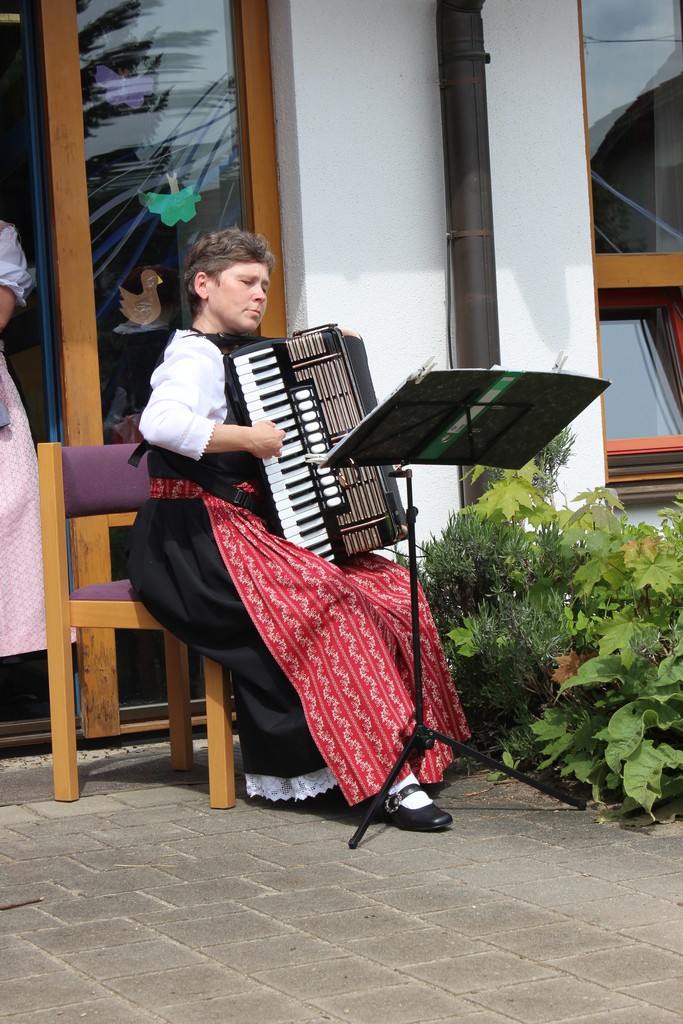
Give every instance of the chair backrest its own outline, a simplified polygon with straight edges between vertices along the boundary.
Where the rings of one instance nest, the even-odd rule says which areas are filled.
[[[149,482],[146,454],[137,467],[131,466],[128,461],[137,444],[111,444],[99,446],[74,446],[62,448],[62,462],[64,486],[65,509],[67,518],[113,513],[137,511],[149,496]]]

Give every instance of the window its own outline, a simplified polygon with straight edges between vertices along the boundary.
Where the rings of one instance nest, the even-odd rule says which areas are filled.
[[[683,165],[683,47],[680,0],[581,0],[596,253],[603,254],[683,252],[683,191],[680,184]]]
[[[600,338],[602,375],[613,382],[604,397],[605,423],[609,474],[612,479],[677,472],[683,470],[683,381],[681,370],[683,363],[683,300],[679,289],[633,289],[600,292]]]
[[[603,397],[608,480],[617,486],[622,500],[663,504],[683,489],[683,298],[679,287],[683,279],[683,57],[682,0],[579,0],[584,44],[585,96],[592,190],[595,268],[600,310],[600,350],[602,374],[613,382]]]

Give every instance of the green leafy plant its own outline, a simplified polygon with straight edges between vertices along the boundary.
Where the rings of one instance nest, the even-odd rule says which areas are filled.
[[[628,815],[638,810],[652,820],[667,806],[676,808],[683,795],[683,604],[683,502],[660,514],[661,527],[629,523],[617,498],[609,489],[599,488],[577,496],[575,508],[555,508],[543,468],[532,463],[519,472],[498,472],[477,502],[451,517],[443,534],[425,545],[421,570],[422,583],[433,608],[477,746],[498,753],[527,771],[554,772],[590,787],[595,801],[616,805],[606,815]]]
[[[565,611],[573,637],[572,650],[559,659],[554,679],[559,685],[556,700],[531,727],[546,757],[538,769],[559,765],[562,775],[571,775],[592,786],[594,800],[619,802],[620,806],[609,816],[623,816],[642,808],[654,821],[656,809],[683,794],[683,615],[683,544],[680,502],[674,509],[662,514],[662,529],[619,521],[620,529],[596,530],[584,547],[582,561],[572,578],[573,598]]]
[[[507,750],[503,750],[500,758],[501,762],[509,768],[517,769],[519,765],[519,761],[513,758],[509,751]],[[492,771],[487,777],[487,781],[497,782],[509,780],[509,776],[504,771]]]
[[[574,561],[570,551],[569,563],[560,530],[552,518],[552,508],[533,479],[538,470],[533,465],[517,474],[501,474],[474,505],[451,516],[441,536],[423,545],[420,576],[438,626],[477,746],[495,754],[506,748],[514,759],[527,766],[534,759],[536,747],[530,724],[555,694],[551,679],[555,666],[554,657],[563,653],[572,639],[563,612],[567,578]],[[533,530],[526,525],[531,519],[537,527]]]

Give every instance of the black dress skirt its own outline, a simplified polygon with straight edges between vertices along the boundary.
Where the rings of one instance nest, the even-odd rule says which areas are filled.
[[[200,498],[151,498],[141,509],[132,530],[128,562],[128,574],[144,605],[165,627],[189,647],[227,667],[232,673],[238,726],[245,773],[290,778],[320,771],[326,765],[310,734],[299,696],[268,650],[242,602],[215,543],[206,509]],[[149,475],[181,477],[154,453],[149,454]],[[235,483],[248,478],[253,466],[234,459],[230,476]],[[189,462],[187,480],[198,464]]]

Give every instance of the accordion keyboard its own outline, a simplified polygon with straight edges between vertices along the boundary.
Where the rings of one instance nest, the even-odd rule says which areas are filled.
[[[284,537],[329,559],[333,558],[333,550],[325,523],[324,512],[345,506],[344,497],[336,475],[329,470],[319,468],[306,461],[306,454],[324,453],[331,446],[318,402],[310,385],[300,385],[287,389],[283,383],[275,352],[269,344],[258,349],[234,354],[232,360],[242,393],[243,407],[252,423],[262,419],[269,419],[287,434],[281,457],[264,460],[264,471],[278,523]]]
[[[351,351],[346,347],[349,340],[334,326],[303,332],[286,339],[269,339],[242,346],[225,357],[226,380],[232,399],[248,423],[268,418],[286,433],[282,454],[276,459],[263,460],[264,481],[270,497],[274,523],[284,537],[328,559],[339,560],[395,542],[400,532],[402,513],[395,481],[388,481],[382,468],[362,467],[343,469],[319,467],[306,456],[325,454],[337,440],[355,426],[375,403],[361,339]],[[361,395],[355,380],[354,361],[364,379],[365,394]]]

